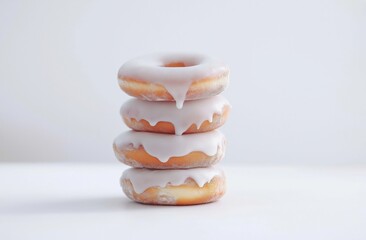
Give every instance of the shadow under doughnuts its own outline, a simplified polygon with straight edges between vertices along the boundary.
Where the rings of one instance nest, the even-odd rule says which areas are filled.
[[[55,200],[43,200],[41,201],[31,200],[27,202],[18,201],[2,205],[0,208],[0,214],[9,215],[32,215],[55,214],[68,214],[75,213],[79,214],[98,213],[118,212],[135,211],[154,211],[163,208],[180,208],[201,206],[203,205],[177,206],[150,205],[134,202],[124,197],[116,196],[108,197],[72,198],[68,198]]]
[[[26,202],[17,201],[17,202],[6,204],[0,207],[0,214],[61,214],[76,213],[81,214],[107,212],[132,211],[142,210],[148,207],[143,205],[135,203],[127,199],[120,197],[116,196],[114,197],[104,197],[96,198],[98,197],[82,198],[69,198],[53,200],[47,200],[37,201],[33,200]]]

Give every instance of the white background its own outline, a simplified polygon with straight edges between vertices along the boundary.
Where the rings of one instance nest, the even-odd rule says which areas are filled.
[[[119,107],[129,97],[119,90],[116,77],[119,66],[131,58],[148,53],[163,51],[194,51],[215,56],[224,60],[231,66],[231,84],[224,94],[231,101],[233,108],[231,118],[223,129],[229,141],[226,163],[265,163],[357,163],[366,162],[366,4],[364,0],[253,1],[161,1],[3,1],[0,5],[0,161],[32,161],[51,162],[55,161],[116,162],[111,145],[115,136],[126,129],[119,117]]]

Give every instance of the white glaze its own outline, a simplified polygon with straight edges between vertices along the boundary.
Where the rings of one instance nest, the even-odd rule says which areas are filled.
[[[119,70],[118,75],[119,79],[131,78],[162,85],[172,96],[176,102],[177,109],[181,109],[185,100],[186,94],[192,82],[212,76],[221,76],[229,71],[227,66],[216,59],[204,55],[196,54],[187,54],[180,53],[176,54],[154,54],[141,57],[126,62]],[[187,67],[165,67],[165,65],[182,61]]]
[[[132,168],[125,170],[122,175],[121,180],[130,180],[133,186],[136,193],[140,194],[150,187],[165,187],[169,183],[170,185],[177,186],[181,185],[189,178],[193,179],[199,187],[203,187],[207,183],[208,183],[216,176],[224,176],[222,170],[217,168],[210,167],[208,168],[196,168],[190,169],[168,170],[153,170]]]
[[[144,132],[128,131],[121,134],[114,140],[114,143],[118,149],[124,149],[129,148],[136,149],[142,146],[148,154],[155,157],[162,162],[167,162],[172,157],[177,157],[184,156],[195,151],[199,151],[204,153],[209,156],[214,156],[217,152],[219,148],[225,149],[224,145],[226,142],[223,134],[217,130],[208,132],[182,135],[182,136],[167,134],[152,133]]]
[[[187,101],[182,109],[177,109],[173,102],[153,102],[136,99],[131,99],[123,104],[120,110],[121,116],[127,118],[139,121],[142,119],[148,121],[151,126],[155,126],[159,122],[171,122],[174,126],[176,135],[182,135],[193,123],[199,128],[203,122],[207,120],[212,123],[214,113],[221,114],[225,105],[230,107],[229,102],[223,96],[219,95],[209,98],[191,101]]]

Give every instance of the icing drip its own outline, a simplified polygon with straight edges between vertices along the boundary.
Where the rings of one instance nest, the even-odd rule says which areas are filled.
[[[183,83],[181,84],[179,89],[176,88],[176,84],[169,82],[165,82],[164,85],[165,89],[170,93],[176,102],[176,108],[178,109],[182,109],[184,104],[186,95],[191,84],[190,82]]]
[[[176,108],[181,109],[185,100],[186,95],[191,84],[195,81],[209,77],[218,76],[222,76],[229,71],[226,65],[215,59],[204,55],[196,54],[153,54],[134,59],[127,62],[119,69],[118,75],[119,79],[130,78],[162,85],[171,95],[176,102]],[[173,63],[183,63],[181,64],[171,64]]]
[[[139,121],[143,119],[149,122],[151,126],[155,126],[159,122],[171,122],[174,126],[176,135],[181,135],[194,123],[198,129],[205,120],[212,122],[213,115],[222,113],[224,106],[230,106],[229,102],[222,96],[218,95],[210,98],[192,101],[187,101],[183,109],[176,109],[174,102],[153,102],[136,99],[131,99],[122,105],[120,112],[123,117],[133,118]]]
[[[203,187],[207,183],[211,181],[215,176],[224,176],[222,170],[216,168],[210,167],[208,168],[180,169],[178,170],[155,170],[141,169],[131,168],[124,171],[121,180],[125,179],[130,180],[133,186],[136,193],[140,194],[150,187],[165,187],[169,183],[170,185],[177,186],[182,185],[189,178],[193,179],[199,187]]]
[[[136,149],[142,146],[146,152],[163,162],[167,162],[172,157],[177,157],[184,156],[195,151],[199,151],[204,153],[209,156],[214,156],[217,152],[220,146],[224,149],[224,145],[226,142],[223,134],[217,130],[216,130],[204,133],[190,134],[179,136],[175,135],[154,133],[130,131],[125,132],[121,134],[115,139],[114,143],[116,147],[122,149],[128,147]]]

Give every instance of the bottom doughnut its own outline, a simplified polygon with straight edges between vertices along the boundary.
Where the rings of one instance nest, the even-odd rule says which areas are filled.
[[[224,195],[226,189],[225,182],[225,177],[223,171],[219,169],[210,167],[211,168],[178,169],[180,170],[155,170],[131,168],[125,171],[121,178],[121,185],[126,196],[132,200],[140,203],[158,205],[191,205],[207,203],[216,201]]]

